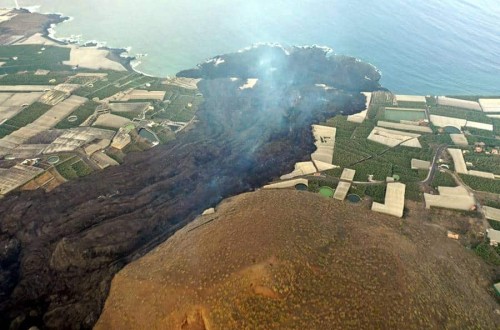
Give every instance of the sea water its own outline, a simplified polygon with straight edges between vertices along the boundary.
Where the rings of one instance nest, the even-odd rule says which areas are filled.
[[[500,5],[497,0],[380,0],[376,1],[358,0],[307,0],[297,1],[275,0],[103,0],[18,0],[21,7],[36,6],[40,12],[56,12],[71,16],[72,20],[56,27],[56,37],[80,36],[82,40],[106,41],[109,47],[131,47],[131,54],[144,53],[138,69],[148,74],[159,76],[173,75],[180,70],[190,68],[212,56],[237,50],[259,42],[275,42],[287,45],[323,45],[333,48],[336,53],[353,56],[374,64],[383,74],[382,85],[398,93],[427,94],[467,94],[500,95]],[[14,6],[14,1],[0,0],[0,6]]]

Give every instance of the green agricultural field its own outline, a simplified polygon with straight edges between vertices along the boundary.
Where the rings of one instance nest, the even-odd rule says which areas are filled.
[[[21,128],[33,122],[48,111],[52,106],[37,102],[35,102],[18,113],[18,114],[1,125],[0,126],[0,138],[5,136],[20,128]]]
[[[387,177],[393,176],[393,168],[392,164],[381,161],[370,159],[363,162],[353,166],[349,167],[356,170],[355,181],[368,181],[368,175],[374,175],[373,179],[380,181],[385,181]]]
[[[465,161],[473,163],[474,166],[471,169],[480,171],[491,172],[495,174],[500,175],[500,156],[494,155],[479,154],[473,153],[468,154],[464,155]]]
[[[141,76],[140,74],[127,72],[115,71],[102,71],[102,73],[107,73],[107,77],[93,83],[92,87],[88,86],[84,86],[78,90],[73,93],[84,97],[93,98],[95,93],[97,93],[101,90],[107,89],[111,89],[116,90],[116,89],[121,90],[120,87],[115,86],[121,86],[127,82]],[[127,90],[127,87],[122,88]]]
[[[496,180],[467,175],[459,174],[464,183],[473,189],[479,191],[492,192],[490,193],[500,194],[500,180]]]
[[[155,119],[164,119],[181,122],[186,122],[192,119],[196,113],[199,107],[203,101],[203,97],[197,96],[193,93],[187,94],[179,94],[175,92],[168,101],[163,103],[164,110],[159,111],[152,117]]]
[[[324,123],[321,124],[325,126],[336,127],[337,129],[337,137],[347,136],[349,137],[351,136],[353,131],[359,126],[359,124],[348,122],[346,116],[338,115],[328,120]]]
[[[169,129],[164,127],[158,126],[152,129],[153,131],[157,136],[160,141],[161,144],[164,144],[173,140],[175,140],[175,133],[173,132]]]
[[[494,118],[493,120],[492,118],[492,122],[494,127],[494,133],[496,136],[500,136],[500,119],[496,118]]]
[[[402,108],[410,108],[421,109],[425,109],[426,105],[426,103],[418,102],[402,101],[398,101],[397,107]]]
[[[406,183],[406,185],[405,198],[409,200],[418,201],[422,201],[423,199],[423,194],[421,191],[419,183],[415,182],[408,182],[410,183]]]
[[[465,127],[465,131],[468,136],[472,135],[473,136],[480,138],[490,139],[494,139],[496,137],[495,136],[494,132],[475,128],[467,127],[466,129]]]
[[[500,199],[498,200],[487,200],[483,201],[483,205],[491,207],[500,209]]]
[[[73,180],[79,177],[76,172],[71,165],[72,160],[68,160],[59,164],[55,167],[61,176],[68,180]]]
[[[0,60],[5,63],[0,69],[0,74],[9,74],[21,71],[36,71],[37,69],[41,69],[55,71],[67,71],[69,67],[61,63],[70,59],[70,49],[61,47],[53,46],[29,45],[14,45],[12,46],[0,46]],[[13,59],[17,56],[17,60]],[[45,50],[40,50],[45,47]]]
[[[96,108],[100,104],[93,101],[89,101],[77,108],[70,116],[77,116],[77,120],[74,122],[69,122],[67,118],[61,121],[55,128],[62,129],[67,129],[77,127],[79,126],[94,113]]]
[[[370,185],[366,186],[365,193],[365,195],[372,197],[372,198],[374,202],[383,203],[385,202],[386,185]]]
[[[484,260],[489,263],[496,266],[500,266],[500,249],[499,247],[495,248],[491,246],[488,242],[483,242],[479,244],[479,245],[475,247],[474,252]]]
[[[361,124],[355,128],[350,137],[350,138],[355,139],[367,139],[374,127],[374,126],[371,122],[367,121],[366,121]],[[347,133],[350,131],[346,132]]]
[[[478,142],[483,142],[487,145],[485,146],[494,147],[499,146],[499,144],[500,140],[496,139],[496,138],[481,136],[477,136],[467,135],[467,139],[469,143],[469,145],[473,145]]]
[[[491,227],[495,230],[500,230],[500,222],[492,220],[488,220],[489,223]]]
[[[352,164],[356,163],[363,160],[370,156],[370,155],[359,150],[354,150],[350,149],[347,145],[341,144],[337,142],[335,148],[333,158],[333,164],[342,167],[348,167]]]
[[[67,180],[72,180],[91,174],[92,170],[81,158],[77,157],[71,157],[56,166],[56,170]]]
[[[488,117],[482,112],[478,111],[468,110],[462,108],[447,106],[438,105],[430,107],[430,114],[458,118],[483,123],[492,124],[492,119]]]
[[[0,125],[0,138],[2,138],[8,135],[9,135],[17,129],[15,128],[10,126],[2,125],[4,124]]]
[[[453,141],[451,139],[449,134],[426,134],[419,138],[419,140],[423,148],[421,149],[425,152],[427,150],[431,149],[432,147],[445,144],[446,145],[453,145]]]
[[[72,73],[68,72],[51,72],[46,75],[35,75],[34,72],[19,72],[21,73],[9,74],[4,76],[0,78],[0,85],[53,85],[57,84],[64,83]],[[51,83],[51,81],[55,78],[56,83]]]
[[[29,106],[24,109],[14,117],[6,121],[5,124],[19,128],[23,127],[31,123],[37,119],[42,115],[52,108],[52,106],[37,102],[35,102]]]
[[[436,188],[440,186],[449,187],[456,187],[457,185],[452,175],[448,173],[444,172],[437,171],[435,175],[433,182],[432,180],[432,185],[435,189]]]
[[[141,116],[140,112],[131,112],[133,111],[127,112],[121,111],[119,112],[111,112],[115,115],[117,115],[126,118],[130,120],[134,120],[133,119]]]
[[[83,161],[81,160],[71,165],[73,169],[79,178],[80,177],[86,176],[92,173],[92,169]]]
[[[333,159],[333,163],[338,166],[352,168],[356,170],[355,181],[367,181],[369,175],[374,175],[374,180],[385,181],[386,177],[396,174],[400,176],[401,181],[406,183],[420,181],[427,175],[411,169],[411,159],[414,158],[425,160],[431,160],[433,156],[430,144],[435,142],[436,138],[433,134],[423,135],[421,139],[423,147],[422,149],[412,148],[400,146],[392,148],[367,140],[367,137],[375,126],[374,121],[368,119],[361,124],[348,122],[345,116],[337,116],[327,121],[326,126],[337,127],[336,141]],[[328,173],[338,177],[333,170]]]
[[[152,80],[152,78],[135,73],[129,76],[106,86],[100,89],[95,90],[86,97],[91,99],[95,97],[102,99],[112,96],[118,92],[133,88],[143,88],[144,85]]]
[[[91,76],[79,76],[73,75],[68,81],[68,83],[75,84],[83,85],[96,82],[102,79],[101,77]]]

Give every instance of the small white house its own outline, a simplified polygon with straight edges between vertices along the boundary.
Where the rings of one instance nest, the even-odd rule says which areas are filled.
[[[490,245],[494,246],[498,246],[500,243],[500,231],[496,230],[489,228],[491,229],[487,229],[487,237],[488,237],[490,241]]]

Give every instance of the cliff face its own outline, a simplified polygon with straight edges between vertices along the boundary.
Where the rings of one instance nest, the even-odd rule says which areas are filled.
[[[398,219],[370,212],[367,208],[329,200],[308,192],[263,190],[238,196],[223,202],[214,215],[201,216],[142,258],[128,265],[115,276],[109,297],[95,329],[242,329],[246,328],[277,329],[289,328],[308,329],[424,329],[437,329],[459,327],[496,328],[500,327],[500,316],[494,312],[498,305],[488,292],[489,281],[485,277],[489,272],[477,257],[455,242],[447,239],[443,231],[422,223],[422,219],[410,217],[403,226]]]
[[[49,194],[40,191],[11,195],[0,202],[0,246],[5,247],[0,252],[0,326],[7,327],[12,320],[23,328],[35,325],[51,328],[91,328],[98,318],[113,275],[127,263],[148,251],[191,220],[204,209],[214,205],[223,198],[259,187],[273,178],[290,171],[294,163],[305,159],[314,149],[310,125],[340,112],[349,113],[363,109],[365,101],[350,82],[348,91],[340,88],[349,81],[367,81],[358,88],[378,89],[378,80],[367,80],[364,76],[377,78],[377,74],[373,67],[351,60],[345,67],[349,75],[337,75],[333,81],[329,74],[344,68],[342,61],[322,59],[327,55],[314,49],[297,49],[294,55],[280,55],[280,62],[269,62],[269,49],[265,47],[253,54],[252,66],[260,65],[258,82],[253,88],[240,89],[247,77],[242,74],[237,81],[220,75],[206,73],[199,87],[206,100],[199,111],[199,121],[195,129],[181,136],[174,142],[143,153],[129,155],[124,165],[60,186]],[[232,67],[245,64],[247,53],[232,55],[236,62]],[[306,66],[297,65],[299,55],[309,59]],[[316,83],[332,83],[332,89],[317,88]],[[314,57],[306,56],[313,51]]]

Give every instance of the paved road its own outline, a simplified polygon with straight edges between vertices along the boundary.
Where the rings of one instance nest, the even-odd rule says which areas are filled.
[[[437,163],[439,160],[443,151],[447,149],[447,145],[440,145],[436,151],[435,155],[432,162],[430,169],[427,176],[425,180],[421,181],[424,184],[429,184],[433,181],[435,173],[437,169]]]

